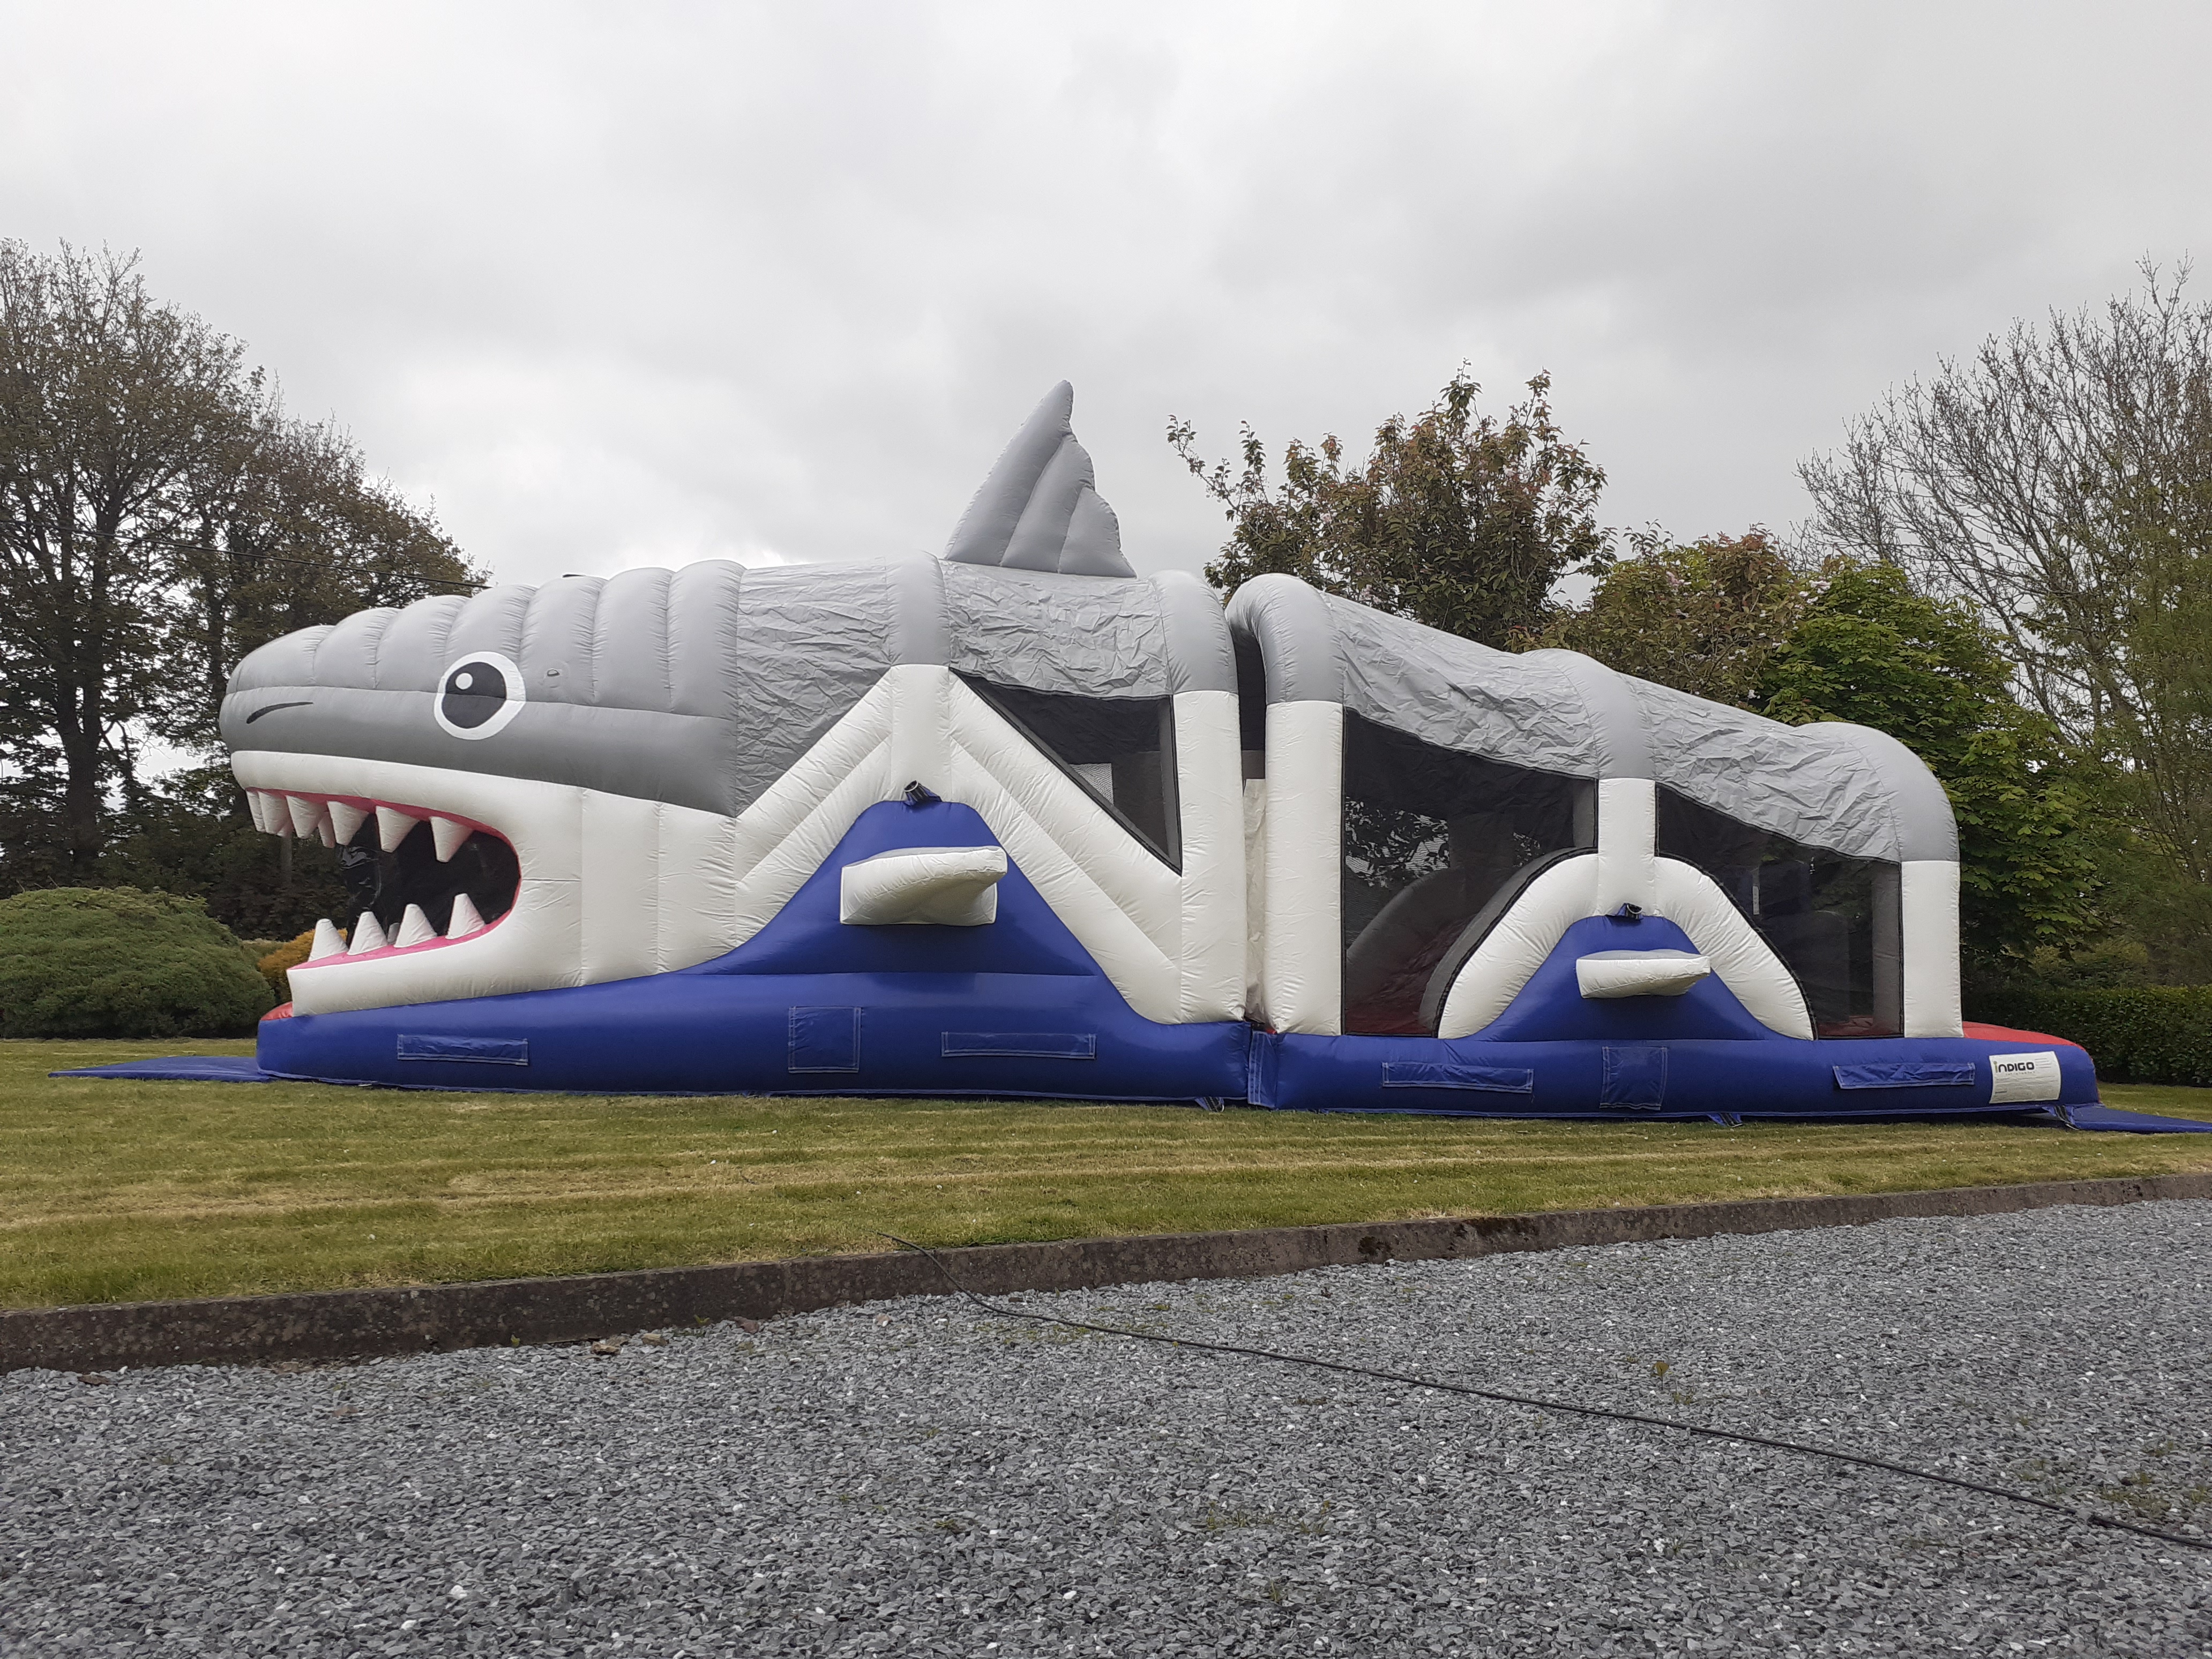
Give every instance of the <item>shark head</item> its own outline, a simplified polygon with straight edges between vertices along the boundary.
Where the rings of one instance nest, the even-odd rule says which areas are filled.
[[[296,1012],[334,1012],[574,985],[684,968],[732,948],[763,921],[734,900],[792,799],[813,799],[791,782],[841,730],[860,744],[856,713],[901,662],[944,662],[941,586],[933,560],[750,569],[726,561],[434,598],[287,635],[251,653],[234,674],[222,712],[222,733],[259,830],[331,848],[349,884],[352,914],[319,924],[313,957],[291,974]],[[945,557],[1071,581],[1127,575],[1116,527],[1068,423],[1073,392],[1063,384],[1046,397],[978,491]]]
[[[314,957],[293,974],[295,1009],[307,1013],[587,982],[600,963],[617,971],[662,965],[591,951],[580,902],[651,888],[663,819],[680,820],[708,836],[733,822],[754,775],[787,758],[785,745],[748,727],[732,665],[744,569],[712,562],[677,573],[650,571],[427,599],[398,611],[371,611],[281,639],[248,656],[233,678],[222,712],[223,735],[258,828],[333,848],[353,901],[348,941],[333,922],[319,927]],[[851,659],[858,672],[814,682],[814,708],[780,708],[804,732],[835,718],[885,665],[881,637]]]

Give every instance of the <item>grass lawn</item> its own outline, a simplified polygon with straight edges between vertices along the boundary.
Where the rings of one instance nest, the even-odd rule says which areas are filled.
[[[1851,1127],[1477,1121],[1138,1107],[816,1099],[602,1097],[415,1093],[289,1085],[149,1084],[47,1079],[47,1071],[178,1052],[250,1054],[250,1042],[0,1042],[0,1307],[23,1307],[594,1271],[887,1248],[876,1230],[950,1244],[1962,1185],[2212,1170],[2212,1137],[2152,1137],[1986,1125]],[[2108,1087],[2112,1105],[2212,1119],[2212,1091]]]

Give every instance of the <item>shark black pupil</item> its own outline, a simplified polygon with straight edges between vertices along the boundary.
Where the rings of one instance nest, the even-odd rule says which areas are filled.
[[[506,680],[500,670],[483,662],[471,662],[451,672],[441,696],[441,712],[453,726],[471,730],[486,722],[500,711],[507,697]]]

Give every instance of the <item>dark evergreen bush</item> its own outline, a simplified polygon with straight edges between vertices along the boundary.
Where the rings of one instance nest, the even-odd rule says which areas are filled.
[[[272,1000],[269,987],[228,929],[211,919],[197,900],[128,888],[29,890],[0,902],[0,1037],[151,1036],[249,1035]]]
[[[2067,1038],[2089,1051],[2101,1079],[2112,1082],[2212,1086],[2212,987],[2136,987],[2095,989],[2027,988],[1990,993],[1976,999],[1972,1017],[1980,1021]]]

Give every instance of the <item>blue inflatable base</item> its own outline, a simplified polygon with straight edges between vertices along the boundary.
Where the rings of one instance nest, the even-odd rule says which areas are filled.
[[[576,989],[269,1021],[262,1027],[259,1066],[283,1077],[426,1088],[605,1093],[945,1096],[1132,1101],[1237,1098],[1244,1091],[1249,1027],[1227,1022],[1171,1027],[1139,1020],[1098,980],[986,975],[744,976],[677,973]]]
[[[1947,1121],[1970,1115],[1990,1122],[2017,1127],[2065,1127],[2081,1130],[2140,1133],[2212,1133],[2212,1122],[2127,1111],[2097,1104],[2056,1109],[2033,1108],[2008,1114],[1985,1106],[1942,1113],[1827,1115],[1797,1112],[1757,1112],[1740,1115],[1711,1113],[1659,1113],[1641,1117],[1639,1121],[1736,1122],[1789,1121],[1816,1122]],[[185,1055],[52,1072],[49,1077],[151,1081],[204,1081],[246,1084],[325,1080],[304,1077],[289,1078],[264,1069],[247,1057]],[[1508,1109],[1473,1112],[1389,1106],[1362,1108],[1324,1107],[1311,1109],[1402,1115],[1479,1116],[1527,1121],[1563,1117],[1570,1121],[1620,1121],[1612,1113],[1542,1114]],[[452,1089],[450,1084],[416,1082],[367,1085],[339,1079],[331,1086]],[[630,1090],[619,1092],[727,1093],[724,1091],[650,1091]]]
[[[1650,1121],[1866,1120],[2012,1115],[2093,1108],[2099,1099],[2093,1063],[2078,1048],[2058,1047],[2059,1094],[2053,1102],[1993,1103],[1992,1062],[2021,1046],[1965,1037],[1736,1041],[1722,1039],[1517,1042],[1262,1034],[1255,1036],[1248,1100],[1281,1109],[1410,1113],[1438,1115]]]

